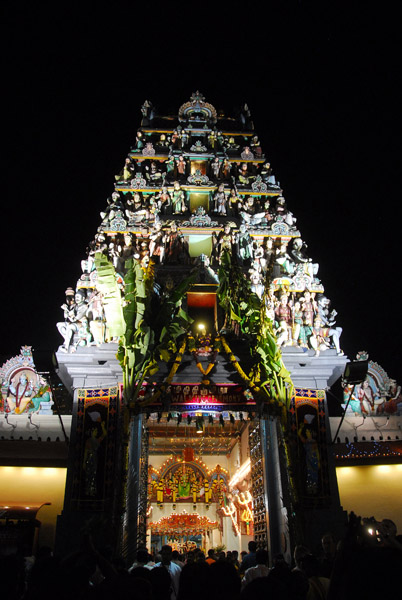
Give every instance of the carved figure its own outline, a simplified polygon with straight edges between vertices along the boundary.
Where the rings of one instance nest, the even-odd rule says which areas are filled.
[[[215,212],[224,216],[226,216],[226,203],[227,205],[226,198],[224,188],[224,184],[220,184],[217,191],[214,196],[215,210]]]
[[[375,412],[375,399],[376,397],[371,388],[367,378],[363,383],[358,386],[357,391],[358,399],[360,403],[362,415],[363,414],[369,415]]]
[[[288,296],[286,293],[282,293],[279,304],[275,310],[275,314],[278,324],[276,332],[278,346],[287,345],[291,344],[291,336],[292,316],[291,309],[288,304]]]
[[[152,161],[150,166],[147,165],[145,168],[146,174],[146,178],[152,183],[156,185],[160,184],[162,182],[163,176],[161,169],[154,161]]]
[[[179,258],[182,252],[183,246],[183,236],[178,232],[176,224],[172,223],[169,231],[164,238],[165,248],[165,259],[166,263],[175,263],[179,262]]]
[[[167,187],[162,187],[161,191],[155,197],[158,203],[161,212],[165,215],[170,214],[172,211],[172,206],[171,197],[168,191]]]
[[[325,351],[329,347],[326,340],[328,330],[322,326],[323,324],[319,316],[315,316],[314,322],[309,340],[311,347],[315,350],[317,357],[321,351]]]
[[[214,158],[211,164],[211,169],[213,173],[215,179],[219,179],[221,165],[219,160],[216,156],[216,158]]]
[[[228,199],[228,212],[230,216],[236,216],[236,218],[239,214],[239,205],[241,201],[239,197],[235,188],[231,188]]]
[[[231,169],[231,165],[229,161],[226,159],[225,158],[222,164],[222,175],[225,180],[228,180],[230,176]]]
[[[287,252],[287,241],[283,241],[279,247],[276,251],[276,255],[275,262],[280,266],[282,271],[286,274],[294,274],[294,264],[291,258]]]
[[[251,160],[255,157],[248,146],[246,146],[240,156],[241,156],[242,159],[247,160]]]
[[[319,267],[318,263],[312,263],[312,260],[306,254],[307,245],[299,238],[295,238],[292,243],[292,247],[289,251],[290,256],[296,265],[303,264],[303,270],[310,278],[313,283],[315,275],[317,275]]]
[[[232,151],[238,150],[240,146],[237,144],[236,143],[234,137],[229,137],[228,142],[227,140],[226,146],[228,150],[234,150]]]
[[[183,156],[181,154],[176,161],[177,171],[179,178],[184,178],[184,177],[186,173],[186,164],[187,164]]]
[[[261,299],[264,293],[265,287],[262,282],[262,278],[261,274],[257,271],[255,270],[251,270],[250,272],[251,290]]]
[[[237,249],[237,254],[242,264],[243,262],[251,260],[252,254],[252,250],[251,239],[246,227],[246,226],[243,222],[240,226],[239,231],[236,237]]]
[[[132,179],[133,175],[135,172],[135,164],[129,159],[131,158],[126,158],[125,163],[123,170],[122,179],[125,181]]]
[[[331,338],[336,350],[337,354],[343,354],[340,348],[340,344],[339,340],[342,333],[342,327],[334,327],[336,323],[335,318],[337,314],[336,310],[329,311],[329,307],[330,303],[329,299],[324,296],[320,296],[318,300],[318,313],[321,320],[324,326],[328,327],[328,337]]]
[[[242,163],[238,170],[238,180],[241,185],[246,186],[249,184],[251,177],[246,163]]]
[[[186,212],[187,209],[185,203],[185,194],[183,190],[182,190],[178,181],[174,182],[174,189],[172,195],[172,199],[173,213],[178,214]]]
[[[88,309],[88,304],[86,300],[86,296],[84,290],[77,290],[75,296],[75,302],[71,305],[63,304],[62,307],[64,311],[64,315],[65,321],[56,324],[60,334],[64,337],[64,342],[61,348],[62,351],[67,352],[71,349],[74,335],[78,332],[79,325],[84,316],[85,316]]]
[[[151,257],[155,256],[159,256],[159,262],[162,263],[163,261],[165,251],[164,242],[164,233],[162,229],[162,223],[157,223],[154,230],[150,235],[149,254]]]
[[[225,225],[224,231],[220,233],[218,238],[219,258],[220,263],[222,256],[225,251],[232,252],[232,243],[234,242],[234,238],[229,225]]]
[[[32,379],[29,379],[25,371],[23,371],[18,378],[17,381],[11,381],[8,388],[7,401],[10,413],[21,413],[25,411],[31,400],[34,391]]]

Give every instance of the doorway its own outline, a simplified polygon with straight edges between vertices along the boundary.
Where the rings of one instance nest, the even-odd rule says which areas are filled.
[[[206,553],[210,548],[223,548],[240,552],[247,548],[248,542],[254,538],[254,512],[252,472],[249,441],[256,438],[255,423],[247,412],[230,412],[199,409],[186,412],[152,413],[144,418],[149,441],[148,456],[148,477],[146,531],[147,548],[154,552],[164,544],[169,544],[181,553],[199,547]]]

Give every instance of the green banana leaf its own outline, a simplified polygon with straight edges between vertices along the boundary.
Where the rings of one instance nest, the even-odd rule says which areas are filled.
[[[103,305],[107,324],[111,337],[119,337],[125,334],[126,326],[122,308],[122,300],[119,287],[116,280],[114,267],[102,253],[95,253],[95,265],[98,276],[97,288],[103,294]]]

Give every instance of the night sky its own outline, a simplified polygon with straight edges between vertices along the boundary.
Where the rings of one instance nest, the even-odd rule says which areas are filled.
[[[98,3],[84,4],[78,9],[55,4],[53,9],[24,3],[2,9],[5,34],[3,81],[3,132],[3,148],[7,155],[3,176],[1,362],[19,353],[21,345],[33,345],[37,365],[44,369],[51,354],[63,342],[55,323],[61,319],[65,288],[75,285],[87,244],[94,237],[106,199],[113,191],[114,175],[119,173],[140,124],[140,107],[147,98],[164,114],[176,111],[198,89],[217,108],[227,109],[248,103],[264,152],[283,188],[288,207],[298,219],[297,225],[314,261],[320,264],[319,276],[344,328],[340,343],[350,360],[362,349],[402,384],[400,341],[401,331],[401,296],[400,187],[398,179],[401,163],[399,128],[400,100],[397,96],[401,60],[397,11],[388,3],[370,10],[365,2],[286,2],[236,5],[220,3],[219,14],[214,3],[198,3],[193,10],[170,3],[163,9],[149,3],[143,9],[136,3],[116,6],[112,12],[100,12]],[[260,5],[269,9],[264,13],[257,11]]]

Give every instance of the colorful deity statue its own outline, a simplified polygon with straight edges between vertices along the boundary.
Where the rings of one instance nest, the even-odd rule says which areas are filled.
[[[185,193],[181,188],[180,184],[177,180],[174,184],[174,189],[172,195],[172,199],[173,213],[178,214],[186,212],[187,208],[185,202]]]
[[[220,184],[217,191],[215,193],[214,198],[214,202],[215,212],[223,216],[226,216],[226,206],[227,204],[226,197],[224,189],[224,184]]]
[[[84,290],[77,290],[75,297],[75,301],[72,305],[64,304],[62,305],[65,321],[57,323],[57,327],[64,340],[64,342],[61,348],[62,351],[67,352],[71,349],[73,342],[74,335],[77,333],[82,320],[86,315],[88,308],[88,304],[86,300],[86,295]]]
[[[292,314],[291,309],[288,303],[288,296],[286,293],[282,293],[280,297],[280,302],[275,311],[276,318],[278,325],[276,332],[278,346],[287,345],[291,344],[292,334]]]
[[[176,160],[176,164],[178,176],[180,179],[184,178],[184,177],[186,173],[186,164],[187,164],[183,156],[181,154]]]

